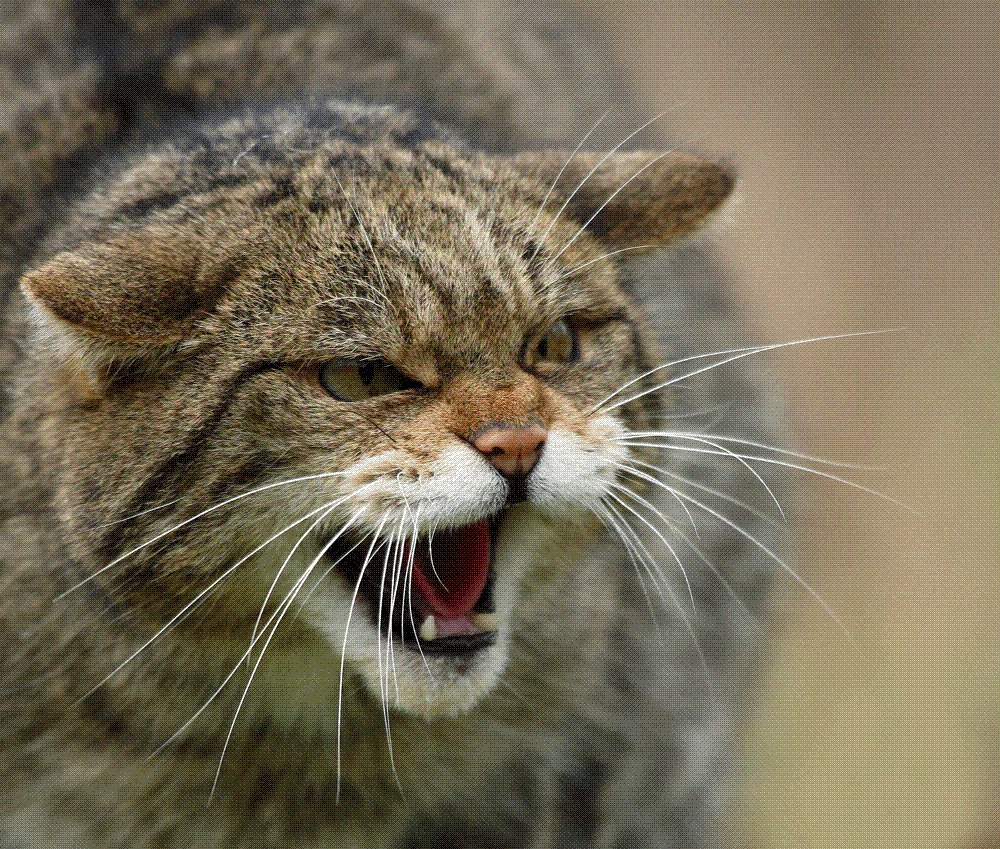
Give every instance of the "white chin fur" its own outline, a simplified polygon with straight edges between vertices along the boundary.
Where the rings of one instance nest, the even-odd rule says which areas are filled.
[[[612,435],[621,428],[614,418],[606,416],[592,422],[589,442],[564,430],[551,430],[543,456],[527,481],[528,503],[510,507],[496,541],[493,593],[497,622],[496,643],[474,654],[462,656],[423,655],[394,641],[392,654],[387,653],[384,633],[380,641],[367,600],[359,596],[352,606],[353,584],[333,573],[310,593],[303,614],[337,660],[316,658],[329,671],[329,689],[336,700],[340,657],[343,650],[348,674],[359,676],[370,693],[398,710],[424,717],[456,715],[472,708],[494,688],[506,670],[510,657],[511,625],[527,571],[537,565],[557,561],[578,532],[564,520],[578,517],[600,501],[615,471]],[[422,532],[434,527],[461,525],[490,516],[503,505],[507,485],[484,460],[466,447],[456,446],[441,453],[429,473],[417,481],[388,476],[377,484],[386,498],[403,492],[410,513],[388,518],[385,528],[414,527],[413,513],[420,507],[418,526]],[[318,542],[304,543],[296,559],[308,564],[319,551]],[[349,470],[349,474],[363,474],[388,458],[374,458]],[[382,571],[381,557],[374,559],[369,567]],[[278,564],[268,564],[264,573],[273,575]],[[318,675],[311,675],[310,686],[316,687]],[[289,568],[289,574],[301,574],[301,568]],[[530,593],[523,602],[530,605]]]

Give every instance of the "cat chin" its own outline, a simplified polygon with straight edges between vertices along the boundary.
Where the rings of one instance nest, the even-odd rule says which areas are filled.
[[[395,676],[390,670],[388,684],[388,700],[390,707],[395,710],[426,719],[457,716],[471,710],[490,693],[501,679],[508,666],[510,654],[509,631],[497,633],[496,642],[491,646],[468,656],[447,657],[421,656],[418,652],[408,649],[398,649],[395,658]],[[385,671],[368,662],[362,664],[352,664],[370,694],[380,700],[386,686]]]
[[[315,593],[303,612],[314,633],[319,633],[329,655],[325,666],[333,673],[327,678],[332,691],[323,702],[337,704],[341,656],[344,664],[344,697],[348,699],[359,681],[379,705],[384,697],[390,709],[426,719],[454,716],[470,711],[494,690],[508,670],[518,629],[529,629],[552,612],[546,608],[535,609],[537,593],[525,588],[545,579],[545,572],[557,563],[568,569],[568,562],[587,534],[580,534],[587,524],[583,515],[552,515],[527,503],[510,508],[497,536],[494,565],[496,626],[494,643],[474,652],[459,654],[438,654],[418,651],[414,644],[403,645],[396,639],[388,659],[384,636],[381,645],[368,611],[360,604],[351,611],[349,586],[343,581],[335,581],[329,590]],[[346,642],[343,635],[349,616],[351,623]]]

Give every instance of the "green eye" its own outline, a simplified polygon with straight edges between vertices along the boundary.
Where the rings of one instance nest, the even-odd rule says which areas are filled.
[[[536,342],[528,364],[533,365],[544,362],[562,364],[573,363],[579,359],[579,342],[577,330],[563,320],[558,320],[543,337]]]
[[[409,389],[418,388],[420,384],[407,377],[389,363],[379,360],[336,360],[321,366],[319,377],[322,385],[334,398],[343,401],[354,402]]]

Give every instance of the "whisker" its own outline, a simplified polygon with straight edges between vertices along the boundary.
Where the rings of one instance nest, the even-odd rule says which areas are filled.
[[[597,129],[611,111],[611,109],[607,109],[596,121],[583,137],[569,156],[551,183],[546,194],[538,208],[532,221],[528,228],[528,232],[534,232],[539,218],[554,190],[566,169],[570,164],[586,142]],[[537,255],[538,247],[534,253],[532,259]]]
[[[307,581],[309,576],[321,559],[334,544],[334,540],[329,540],[322,548],[293,586],[282,602],[280,612],[264,642],[257,659],[250,673],[247,683],[235,709],[222,749],[209,796],[209,803],[213,799],[220,777],[225,755],[232,737],[239,714],[246,699],[256,674],[262,662],[271,641],[276,633],[284,616],[291,607],[295,597]]]
[[[698,410],[691,411],[666,413],[659,415],[652,416],[651,419],[655,421],[678,420],[684,419],[699,418],[714,413],[722,413],[723,416],[733,408],[732,401],[714,405]]]
[[[701,540],[701,535],[693,516],[686,503],[674,494],[669,493],[676,501],[681,508],[685,513],[697,537]],[[631,465],[614,460],[611,460],[612,465],[630,474],[635,474],[635,471]],[[646,476],[644,477],[641,473],[636,476],[650,481],[654,483],[660,483],[656,479]],[[631,463],[641,462],[634,458],[630,458]],[[651,468],[661,471],[657,467],[643,463]]]
[[[739,534],[765,554],[770,559],[779,566],[808,592],[842,630],[852,644],[861,653],[861,646],[843,621],[813,587],[783,560],[762,542],[724,515],[686,493],[678,491],[681,496],[689,501],[695,506],[705,511]]]
[[[673,532],[679,536],[722,584],[729,594],[747,616],[756,621],[757,617],[750,611],[722,572],[692,540],[683,531],[677,523],[660,513],[660,517]],[[617,464],[624,472],[634,475],[657,485],[664,486],[661,481],[629,467],[621,463]],[[689,518],[693,519],[685,503],[674,493],[668,493],[673,496],[684,509]],[[696,535],[702,540],[695,524]],[[634,496],[636,494],[626,489],[629,494]]]
[[[313,304],[313,308],[342,301],[364,302],[372,305],[381,310],[385,305],[374,300],[363,296],[345,295],[341,295],[326,299]]]
[[[654,525],[628,504],[619,496],[614,493],[608,492],[610,496],[652,530],[655,534],[666,547],[676,562],[682,574],[690,600],[692,610],[697,616],[697,610],[692,587],[684,565],[673,547]],[[618,492],[624,492],[661,518],[666,524],[670,522],[649,501],[626,487],[612,483],[611,488]]]
[[[590,260],[564,272],[557,276],[553,282],[562,281],[591,266],[603,260],[625,253],[635,251],[653,249],[660,246],[651,244],[639,244],[604,253]]]
[[[664,158],[673,153],[673,148],[660,154],[645,164],[606,198],[597,208],[577,231],[575,235],[551,258],[543,269],[543,273],[547,269],[552,267],[561,255],[576,242],[586,229],[616,196],[643,173]]]
[[[657,371],[684,363],[716,356],[727,356],[727,359],[673,378],[666,382],[645,390],[639,394],[618,402],[606,411],[612,410],[685,379],[745,357],[774,350],[806,344],[889,333],[900,331],[904,328],[889,328],[880,330],[866,331],[810,337],[779,343],[737,348],[726,350],[687,356],[683,358],[659,365],[624,384],[588,411],[589,416],[621,392],[644,379]]]
[[[666,601],[654,574],[653,569],[660,575],[660,581],[669,594],[676,610],[697,652],[706,681],[710,683],[710,673],[708,665],[699,641],[689,618],[685,613],[678,597],[670,583],[659,571],[659,567],[652,555],[639,536],[627,521],[613,506],[605,502],[605,506],[618,516],[625,528],[629,531],[640,550],[648,559],[648,563],[640,558],[660,596],[666,611]],[[625,506],[621,500],[616,498],[619,503]]]
[[[100,530],[130,521],[136,518],[161,510],[179,503],[182,499],[178,498],[160,505],[148,508],[125,518],[119,519],[93,526],[94,530]]]
[[[833,474],[806,466],[768,457],[745,455],[738,455],[745,460],[765,463],[808,473],[837,482],[887,502],[915,516],[921,516],[920,512],[908,505],[886,494]],[[729,456],[730,452],[725,452],[668,444],[648,443],[640,441],[623,440],[627,445],[651,447],[683,452],[707,454],[717,456]]]
[[[628,142],[652,124],[667,114],[667,110],[655,116],[623,139],[605,155],[598,162],[593,168],[578,184],[566,199],[539,240],[540,245],[547,239],[557,221],[579,191],[604,164]]]
[[[775,494],[760,473],[750,465],[748,461],[741,455],[711,440],[693,436],[689,436],[688,439],[704,444],[706,444],[720,451],[734,459],[746,468],[751,474],[765,489],[777,508],[782,520],[787,520],[785,513]],[[673,447],[672,443],[668,443],[667,447]]]
[[[388,738],[387,693],[385,689],[383,672],[382,655],[382,634],[381,627],[382,621],[383,599],[385,587],[385,578],[388,567],[389,558],[391,554],[395,540],[395,533],[390,530],[389,542],[383,560],[383,566],[379,586],[378,608],[376,617],[377,653],[380,695]]]
[[[724,492],[669,470],[632,457],[628,462],[633,466],[640,466],[670,477],[683,483],[706,492],[745,510],[774,528],[781,527],[781,523],[777,520],[751,505]],[[654,477],[646,475],[633,468],[629,468],[625,465],[620,465],[627,473],[635,475],[655,485],[670,489],[664,482]],[[679,497],[671,491],[672,495],[680,501]]]
[[[400,520],[400,524],[396,552],[393,558],[393,565],[390,577],[390,588],[389,611],[387,624],[388,656],[396,697],[396,704],[399,705],[400,697],[395,661],[395,652],[393,635],[395,604],[403,567],[403,560],[406,549],[403,527],[408,513],[408,508],[404,508],[404,513]]]
[[[335,801],[339,804],[341,782],[342,726],[343,687],[346,653],[349,631],[362,580],[388,518],[386,515],[372,535],[372,541],[366,553],[362,566],[355,584],[351,601],[342,645],[338,684],[337,739],[337,776]]]
[[[782,455],[836,467],[862,471],[877,472],[885,471],[884,467],[832,460],[814,455],[793,451],[772,445],[713,433],[654,430],[629,431],[629,436],[649,437],[660,436],[697,439],[707,437],[724,442],[731,442],[737,444],[771,451]]]
[[[408,602],[410,620],[418,650],[425,668],[434,686],[437,685],[423,650],[413,610],[413,574],[416,549],[414,544],[410,550],[410,554],[406,572],[406,581],[404,585],[404,596]],[[415,541],[419,532],[419,516],[420,510],[418,506],[413,522],[414,536]]]
[[[380,585],[376,631],[378,642],[379,681],[390,766],[396,783],[402,793],[402,788],[395,765],[394,752],[389,714],[388,679],[389,652],[391,645],[391,621],[387,630],[387,643],[385,651],[385,667],[383,667],[382,636],[381,628],[386,580],[390,557],[399,543],[397,532],[392,532],[384,559]]]
[[[260,623],[270,599],[282,575],[303,541],[339,506],[351,498],[352,494],[336,500],[310,525],[291,548],[281,566],[277,571],[263,601],[252,631],[251,641],[256,637]],[[349,524],[343,527],[334,538],[338,538],[349,526]]]
[[[663,591],[664,586],[670,594],[673,605],[683,618],[684,614],[678,598],[650,552],[636,532],[617,508],[603,500],[603,506],[616,520],[615,525],[619,530],[619,535],[628,550],[633,554],[648,576],[659,596],[664,612],[669,609],[668,601]],[[621,533],[623,527],[627,534]]]
[[[330,472],[304,476],[271,483],[232,497],[210,507],[166,530],[127,552],[117,557],[109,563],[65,591],[56,596],[54,600],[57,601],[73,592],[124,560],[152,544],[185,526],[213,512],[247,497],[279,487],[306,481],[342,476],[343,472]]]
[[[389,290],[377,255],[363,221],[351,197],[347,192],[335,170],[331,171],[337,184],[344,196],[358,224],[365,242],[376,266],[377,272],[385,293],[387,294]],[[391,307],[391,300],[389,304]]]
[[[220,583],[240,566],[249,560],[281,536],[319,512],[325,509],[328,505],[324,505],[288,525],[265,541],[224,571],[190,601],[183,606],[164,626],[138,649],[103,678],[91,689],[77,700],[76,705],[89,697],[143,651],[179,621],[189,612]]]
[[[748,618],[759,624],[759,618],[748,608],[724,574],[690,538],[681,530],[677,524],[666,518],[664,519],[671,528],[689,547],[693,552],[719,581],[730,596]]]
[[[241,668],[243,664],[251,655],[255,644],[264,638],[267,628],[278,620],[283,610],[287,609],[284,604],[293,598],[300,585],[296,584],[264,625],[254,644],[251,644],[239,659],[215,691],[190,718],[186,721],[169,737],[162,743],[147,757],[146,761],[152,760],[171,744],[175,740],[209,707]],[[303,577],[309,576],[307,571]]]
[[[602,502],[601,507],[597,508],[592,506],[591,510],[604,526],[620,540],[627,553],[634,570],[649,611],[651,622],[655,632],[662,638],[661,624],[658,620],[637,560],[633,552],[632,545],[612,518],[607,509],[607,505]]]
[[[344,560],[353,552],[367,541],[371,535],[371,531],[363,535],[358,541],[331,563],[314,583],[308,592],[301,600],[296,616],[300,614],[311,596],[338,565]],[[355,515],[355,519],[365,511],[361,510]]]

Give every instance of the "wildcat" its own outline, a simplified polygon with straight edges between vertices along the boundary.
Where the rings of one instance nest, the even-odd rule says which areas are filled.
[[[308,2],[285,4],[51,2],[6,7],[3,65],[3,424],[0,602],[0,846],[145,847],[718,846],[734,783],[733,739],[757,678],[772,573],[781,561],[782,535],[765,499],[782,481],[735,460],[741,446],[779,444],[783,420],[754,348],[745,342],[709,249],[685,239],[715,217],[734,187],[730,169],[712,160],[669,150],[625,92],[599,41],[559,5]]]

